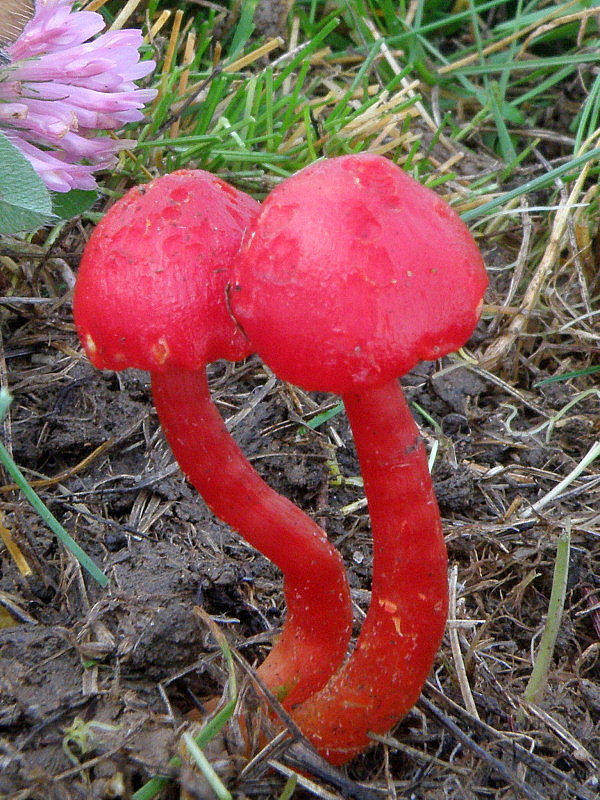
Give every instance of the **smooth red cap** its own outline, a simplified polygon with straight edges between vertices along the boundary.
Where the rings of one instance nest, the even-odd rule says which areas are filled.
[[[466,226],[446,202],[381,155],[361,154],[323,160],[305,168],[276,187],[263,203],[262,209],[249,228],[234,270],[236,278],[231,297],[232,309],[257,353],[281,378],[307,389],[332,391],[341,394],[363,386],[382,384],[407,372],[420,360],[433,360],[459,348],[469,339],[477,323],[487,280],[482,257]]]
[[[119,370],[130,366],[152,371],[171,366],[194,370],[220,358],[239,360],[248,355],[251,349],[229,313],[225,290],[231,276],[231,266],[238,252],[244,231],[259,209],[259,204],[252,198],[209,173],[198,170],[183,170],[155,179],[149,184],[133,188],[111,208],[94,230],[85,249],[78,273],[74,299],[74,317],[80,338],[89,358],[96,367]]]

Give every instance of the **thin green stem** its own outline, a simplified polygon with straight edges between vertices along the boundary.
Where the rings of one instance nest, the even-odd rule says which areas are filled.
[[[541,695],[545,688],[563,613],[567,586],[569,563],[571,532],[570,520],[567,527],[559,537],[558,542],[551,594],[548,607],[548,614],[530,678],[524,692],[524,699],[529,703],[535,702]]]
[[[107,585],[108,578],[77,543],[72,538],[31,487],[20,470],[12,457],[2,442],[0,442],[0,461],[31,505],[46,525],[53,531],[63,544],[75,557],[83,568],[103,587]],[[6,390],[1,390],[0,395],[0,420],[4,417],[12,399]]]

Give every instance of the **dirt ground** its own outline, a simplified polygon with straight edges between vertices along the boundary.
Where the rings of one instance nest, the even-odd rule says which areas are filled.
[[[32,574],[22,575],[5,547],[0,546],[0,736],[0,797],[9,799],[127,798],[156,772],[180,778],[162,797],[213,797],[197,770],[168,766],[170,756],[182,752],[181,735],[210,699],[223,693],[228,676],[221,649],[193,607],[199,605],[214,618],[238,654],[252,667],[264,657],[285,613],[278,571],[211,515],[181,475],[163,439],[150,401],[148,376],[136,371],[100,374],[80,352],[71,318],[69,286],[88,230],[75,221],[48,252],[33,244],[16,254],[6,242],[4,292],[17,298],[2,305],[3,377],[15,398],[3,435],[16,460],[54,514],[111,579],[105,590],[85,575],[5,477],[0,493],[2,524],[24,555]],[[433,474],[457,588],[449,630],[419,705],[388,737],[341,772],[312,761],[299,745],[260,755],[250,764],[235,723],[211,744],[208,755],[235,797],[268,798],[280,796],[289,766],[300,764],[306,784],[295,797],[402,797],[426,800],[486,798],[595,798],[600,790],[600,537],[598,525],[598,467],[593,465],[537,513],[531,508],[579,463],[599,434],[598,396],[591,378],[538,385],[564,362],[571,368],[589,363],[593,347],[554,333],[563,322],[559,303],[542,319],[533,319],[528,337],[493,369],[452,358],[421,366],[402,381],[429,448],[438,446]],[[248,457],[271,485],[313,514],[342,552],[349,571],[358,627],[369,600],[370,560],[369,524],[349,429],[342,413],[312,431],[301,422],[336,404],[336,397],[308,395],[279,383],[253,358],[241,365],[217,364],[210,367],[211,388],[218,405]],[[572,536],[567,602],[546,690],[534,707],[521,702],[548,607],[558,535],[570,524]],[[498,247],[489,239],[484,250],[492,281],[486,300],[490,309],[504,303],[509,291],[508,266],[518,257],[520,230]],[[504,326],[504,318],[487,312],[468,350],[483,357]],[[253,690],[245,669],[239,667],[242,709],[254,708]],[[566,298],[578,291],[576,281],[555,282],[552,292]],[[332,479],[334,462],[342,478]]]

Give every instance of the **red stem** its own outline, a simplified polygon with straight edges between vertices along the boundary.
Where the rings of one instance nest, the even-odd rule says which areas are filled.
[[[269,487],[249,463],[230,435],[212,401],[205,373],[173,369],[152,375],[153,397],[160,421],[172,450],[181,468],[214,513],[233,528],[282,570],[287,606],[287,618],[280,637],[258,672],[268,687],[285,699],[285,706],[300,702],[322,687],[344,658],[351,633],[352,617],[348,585],[341,555],[328,541],[323,530],[291,502]]]
[[[347,395],[343,398],[354,436],[370,511],[373,541],[373,571],[371,604],[354,652],[324,689],[293,710],[293,716],[304,733],[330,762],[341,765],[371,744],[367,732],[386,733],[413,706],[429,673],[443,635],[447,613],[447,557],[439,513],[429,473],[425,449],[398,383],[394,381],[381,387]]]

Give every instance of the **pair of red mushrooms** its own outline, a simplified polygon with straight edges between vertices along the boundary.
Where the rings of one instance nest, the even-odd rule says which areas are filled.
[[[386,733],[416,702],[441,641],[447,613],[447,555],[425,450],[397,380],[420,360],[435,360],[465,344],[477,324],[487,280],[481,256],[464,223],[444,201],[382,156],[360,154],[321,160],[282,182],[261,204],[206,171],[179,171],[134,189],[113,206],[94,231],[83,255],[74,298],[75,321],[86,353],[96,367],[117,370],[132,366],[151,371],[153,396],[162,427],[181,468],[214,512],[283,570],[288,615],[281,634],[258,672],[266,685],[278,695],[308,739],[333,764],[343,764],[370,745],[369,732]],[[314,521],[264,483],[232,440],[210,396],[204,367],[215,359],[241,360],[255,351],[280,378],[307,389],[341,394],[354,436],[370,512],[373,541],[372,600],[351,656],[347,657],[352,622],[349,590],[341,557]]]

